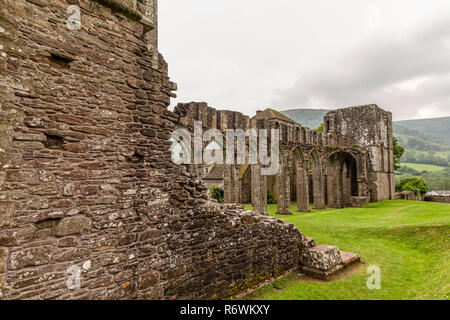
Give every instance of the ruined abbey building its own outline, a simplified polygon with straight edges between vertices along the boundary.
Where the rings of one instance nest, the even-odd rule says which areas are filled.
[[[304,210],[309,200],[319,208],[326,205],[343,206],[393,198],[391,127],[390,114],[374,106],[338,110],[328,115],[325,122],[326,133],[322,134],[267,114],[254,118],[253,126],[279,126],[283,133],[283,169],[278,177],[269,178],[258,175],[259,167],[252,167],[243,175],[250,175],[251,195],[237,187],[242,180],[233,176],[238,168],[226,168],[224,180],[228,189],[226,206],[208,199],[206,185],[184,167],[171,163],[170,134],[185,122],[200,116],[211,119],[206,125],[238,126],[238,116],[214,111],[203,106],[186,105],[184,115],[166,110],[177,86],[169,80],[167,65],[157,48],[157,0],[2,0],[0,4],[0,299],[157,299],[230,298],[269,280],[291,272],[301,271],[324,279],[359,257],[340,252],[337,247],[316,245],[293,225],[264,215],[266,187],[276,188],[281,210],[286,210],[293,193]],[[80,29],[68,28],[68,6],[78,6],[81,12]],[[245,196],[251,198],[258,213],[244,211],[238,199]],[[311,175],[312,186],[305,187]],[[312,171],[306,168],[312,161]]]
[[[204,103],[178,104],[174,111],[179,116],[180,127],[193,128],[195,120],[201,122],[205,130],[218,129],[225,137],[227,129],[242,130],[276,129],[280,130],[280,169],[276,175],[265,177],[260,175],[261,165],[250,165],[247,157],[246,162],[238,165],[199,165],[191,164],[187,166],[188,171],[204,181],[207,185],[216,184],[224,187],[225,203],[252,203],[256,212],[263,214],[267,213],[267,191],[273,194],[277,202],[279,214],[291,214],[290,203],[296,201],[298,212],[308,212],[311,204],[317,209],[328,207],[336,208],[351,207],[360,207],[365,204],[382,200],[395,199],[393,152],[392,115],[374,105],[362,106],[336,110],[328,113],[324,120],[324,133],[303,127],[291,119],[276,111],[269,109],[257,113],[252,119],[238,112],[219,110],[209,107]],[[245,150],[249,149],[248,138]],[[210,141],[205,141],[204,148],[208,145]]]

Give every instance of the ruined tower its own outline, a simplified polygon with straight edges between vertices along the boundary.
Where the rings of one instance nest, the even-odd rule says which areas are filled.
[[[383,110],[375,105],[362,106],[340,109],[329,112],[325,117],[324,122],[324,129],[326,133],[343,135],[354,141],[357,146],[368,149],[368,166],[370,201],[375,202],[385,200],[395,200],[395,178],[393,158],[393,138],[392,117],[391,113]]]

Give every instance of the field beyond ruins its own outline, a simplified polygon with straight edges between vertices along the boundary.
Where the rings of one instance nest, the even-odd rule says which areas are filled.
[[[295,224],[306,236],[313,237],[318,244],[333,243],[343,250],[360,254],[363,265],[354,268],[354,273],[347,276],[337,275],[335,281],[325,282],[301,278],[297,275],[290,275],[267,286],[251,295],[248,299],[303,300],[352,299],[386,300],[424,300],[433,299],[448,300],[450,291],[450,205],[446,204],[408,201],[385,201],[378,203],[371,203],[362,208],[330,209],[318,211],[314,210],[310,213],[297,213],[293,204],[292,209],[295,215],[286,217],[275,215],[276,205],[269,205],[269,214]],[[372,265],[381,267],[381,290],[368,290],[366,283],[370,276],[367,272],[367,268]]]

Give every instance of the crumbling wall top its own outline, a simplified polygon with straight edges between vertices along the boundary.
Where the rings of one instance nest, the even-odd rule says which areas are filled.
[[[157,0],[91,0],[114,10],[123,14],[129,18],[138,21],[152,29],[156,28],[157,22]]]

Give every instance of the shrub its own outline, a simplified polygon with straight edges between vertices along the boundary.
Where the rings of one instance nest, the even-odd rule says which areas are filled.
[[[429,189],[428,185],[427,184],[423,179],[417,178],[410,178],[408,179],[403,179],[395,188],[399,191],[409,191],[414,192],[417,196],[420,192],[423,195],[427,193]]]
[[[405,152],[405,149],[399,144],[397,139],[395,138],[393,138],[393,142],[394,160],[394,166],[395,170],[397,170],[401,168],[400,160]]]
[[[276,203],[273,193],[269,190],[267,190],[267,204],[274,204]]]
[[[215,185],[211,185],[209,188],[211,195],[212,198],[216,200],[220,203],[223,203],[224,201],[224,191],[222,187]]]

